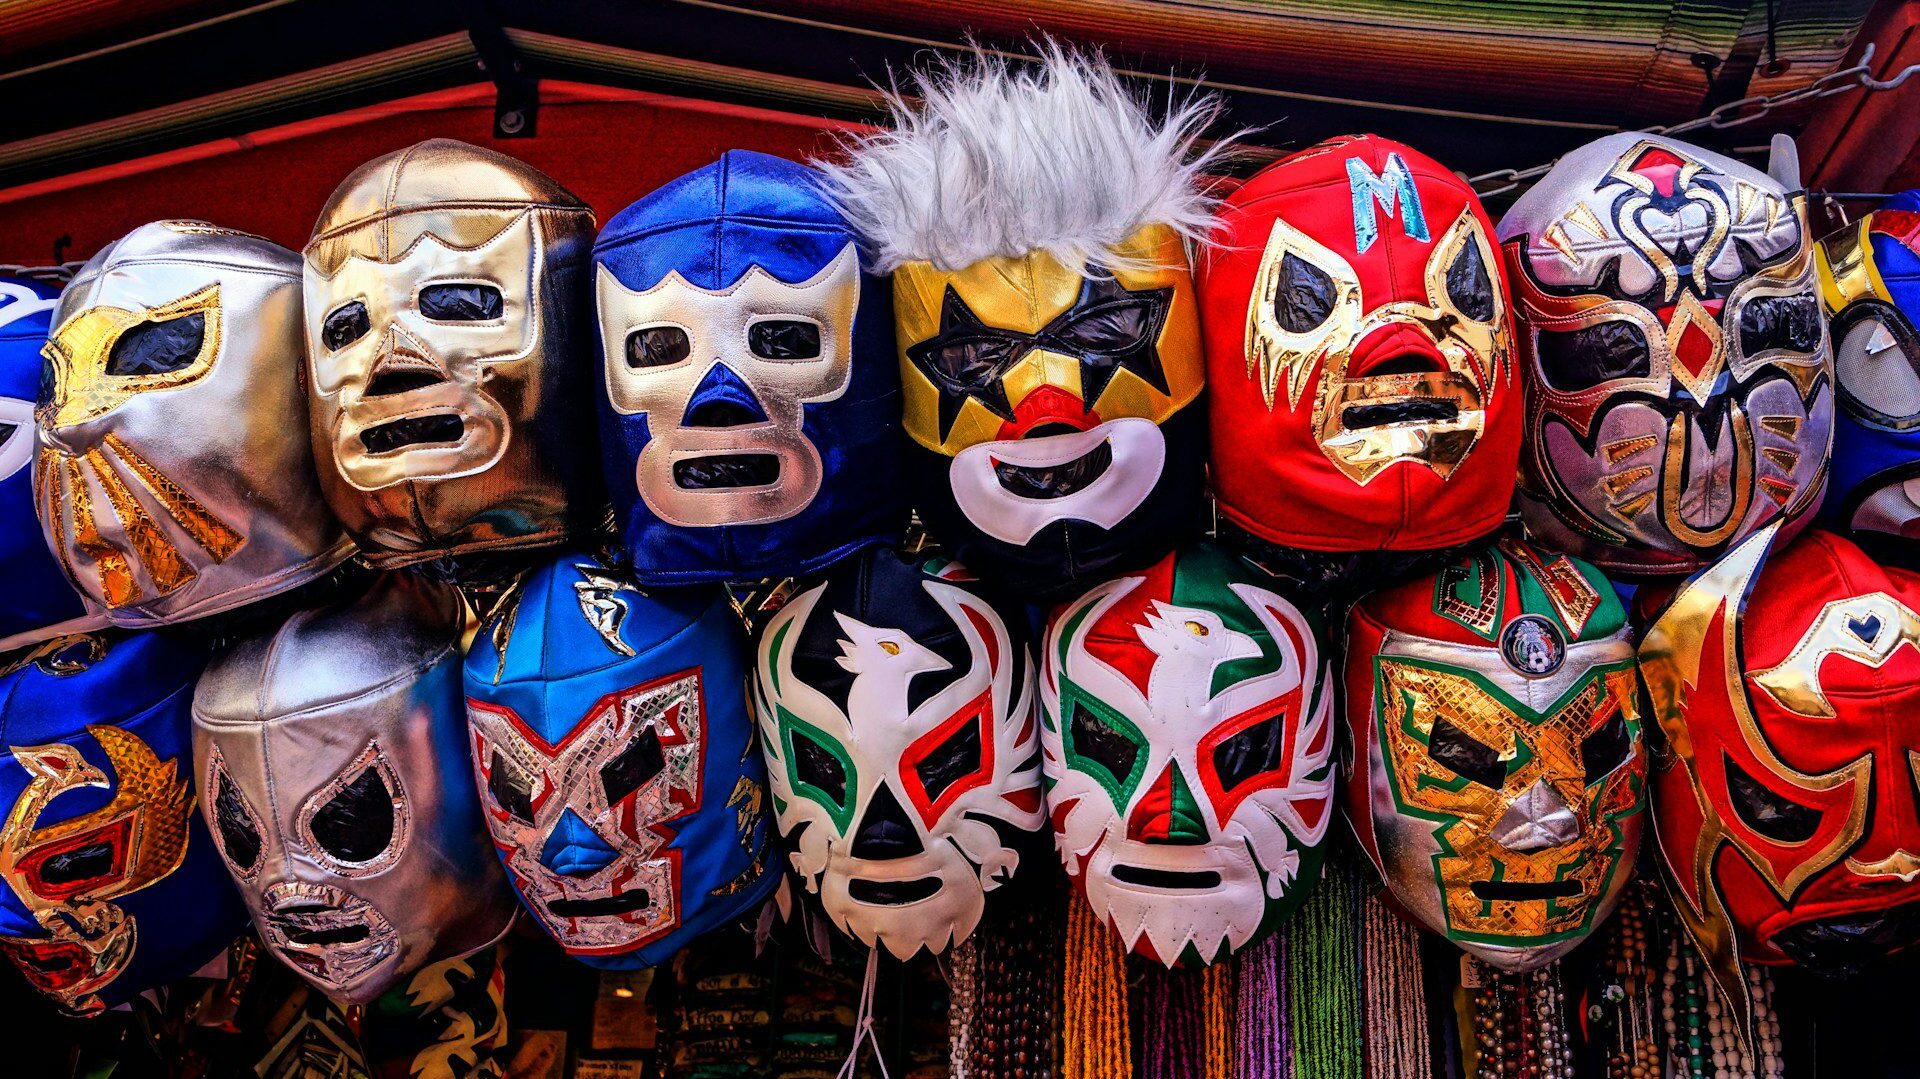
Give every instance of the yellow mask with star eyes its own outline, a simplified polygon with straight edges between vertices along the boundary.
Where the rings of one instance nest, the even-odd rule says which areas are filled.
[[[926,262],[903,263],[893,274],[895,312],[903,379],[905,429],[920,445],[949,456],[984,442],[1019,438],[1039,427],[1060,424],[1079,430],[1115,418],[1138,417],[1161,423],[1196,399],[1203,385],[1203,360],[1191,270],[1181,236],[1164,224],[1144,227],[1113,250],[1120,265],[1106,272],[1066,266],[1045,251],[984,259],[956,271],[943,271]]]

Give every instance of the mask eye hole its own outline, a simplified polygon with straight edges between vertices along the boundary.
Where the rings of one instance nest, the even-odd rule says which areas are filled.
[[[358,770],[345,784],[337,780],[326,789],[333,793],[311,816],[306,829],[321,850],[343,864],[359,867],[372,862],[395,845],[396,799],[379,758],[367,753],[358,763]]]
[[[214,820],[221,840],[220,846],[227,859],[243,876],[251,874],[257,864],[262,844],[254,813],[224,767],[216,763],[215,768]]]
[[[1243,784],[1279,768],[1284,760],[1287,713],[1283,712],[1247,725],[1223,740],[1213,748],[1212,764],[1223,790],[1230,793]]]
[[[1428,742],[1428,753],[1432,759],[1462,777],[1490,788],[1497,789],[1504,787],[1506,780],[1506,765],[1500,758],[1499,751],[1468,734],[1442,716],[1433,722]]]
[[[821,331],[819,325],[810,321],[791,319],[762,319],[748,326],[748,340],[750,351],[760,358],[771,360],[802,360],[818,358],[821,354]]]
[[[630,333],[626,343],[627,361],[629,368],[647,368],[667,366],[681,362],[690,356],[691,344],[687,332],[678,326],[662,325],[641,328]]]
[[[1492,320],[1495,308],[1491,278],[1480,253],[1479,245],[1469,240],[1455,256],[1446,273],[1446,286],[1449,300],[1458,311],[1474,322],[1486,323]]]
[[[115,849],[111,843],[103,840],[59,852],[41,860],[38,869],[38,877],[46,885],[68,888],[115,875]]]
[[[1336,299],[1334,283],[1328,273],[1288,251],[1283,255],[1278,271],[1274,300],[1274,315],[1280,326],[1289,333],[1306,333],[1325,323],[1333,311]]]
[[[600,776],[607,804],[613,806],[660,773],[664,767],[664,753],[658,731],[650,726],[641,730],[617,756],[602,766]]]
[[[956,783],[978,773],[983,761],[981,723],[976,719],[962,725],[919,760],[912,767],[929,801],[937,802],[944,793]]]
[[[1076,700],[1072,706],[1067,731],[1073,755],[1105,771],[1111,785],[1116,789],[1130,777],[1138,760],[1139,746],[1124,732],[1117,730],[1082,702]]]
[[[1729,758],[1723,758],[1730,802],[1743,824],[1766,838],[1785,844],[1803,843],[1812,838],[1818,830],[1822,817],[1819,811],[1799,804],[1776,794],[1743,770]]]
[[[1154,322],[1154,304],[1146,300],[1131,300],[1100,305],[1086,311],[1052,334],[1074,350],[1082,353],[1103,354],[1127,353],[1143,345]]]
[[[837,755],[810,735],[795,729],[791,737],[795,774],[800,781],[814,788],[838,806],[846,805],[847,778],[845,769]]]
[[[496,748],[489,759],[487,786],[488,791],[500,808],[514,818],[528,824],[534,823],[534,811],[532,803],[532,785],[530,779]]]
[[[130,328],[116,340],[110,351],[106,365],[106,373],[114,376],[155,375],[176,372],[192,364],[200,353],[205,337],[205,313],[193,313],[161,321],[145,322]]]
[[[337,351],[365,336],[370,330],[370,320],[365,304],[356,300],[340,306],[327,314],[322,321],[322,342],[329,351]]]
[[[1804,353],[1815,351],[1820,342],[1821,316],[1818,301],[1811,295],[1805,293],[1788,296],[1764,296],[1753,299],[1742,307],[1739,318],[1741,350],[1747,357],[1775,349]]]
[[[1650,377],[1651,355],[1645,336],[1637,324],[1622,320],[1611,320],[1568,331],[1540,330],[1537,336],[1538,363],[1546,381],[1556,390],[1571,392],[1587,389],[1617,379]]]
[[[490,285],[475,283],[447,283],[430,285],[421,289],[418,298],[418,307],[422,316],[435,321],[452,322],[494,321],[503,317],[504,303],[501,291]]]
[[[1903,430],[1912,427],[1920,417],[1920,344],[1897,313],[1869,309],[1865,316],[1853,319],[1842,331],[1840,323],[1835,323],[1835,360],[1837,379],[1844,403],[1857,414],[1875,422]]]
[[[984,389],[992,384],[1012,360],[1018,342],[1011,338],[989,335],[976,335],[931,342],[914,349],[922,352],[931,368],[948,387],[960,391]]]
[[[1611,773],[1628,759],[1632,748],[1630,734],[1623,714],[1616,706],[1605,721],[1582,740],[1581,749],[1585,780],[1589,785]]]

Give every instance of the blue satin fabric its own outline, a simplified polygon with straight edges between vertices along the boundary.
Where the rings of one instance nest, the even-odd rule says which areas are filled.
[[[1879,489],[1920,473],[1920,426],[1898,431],[1856,413],[1843,393],[1836,409],[1834,439],[1828,486],[1820,513],[1825,526],[1849,532],[1851,515],[1862,499]],[[1894,236],[1870,232],[1866,255],[1887,293],[1876,298],[1890,305],[1906,324],[1909,340],[1920,341],[1920,254]],[[1920,189],[1893,195],[1875,211],[1920,212]],[[1849,321],[1848,311],[1837,312],[1833,326],[1835,348]]]
[[[850,383],[840,399],[804,405],[802,432],[821,455],[823,476],[819,489],[806,509],[779,522],[682,528],[659,519],[637,495],[636,460],[651,438],[648,415],[624,416],[611,408],[602,379],[599,410],[604,471],[627,554],[642,584],[678,584],[795,575],[819,570],[858,547],[895,539],[906,522],[900,475],[902,452],[900,385],[888,280],[864,273],[853,333]],[[594,260],[630,290],[646,290],[676,270],[688,283],[710,291],[731,286],[756,265],[787,285],[809,280],[856,240],[852,228],[818,191],[818,173],[807,167],[769,155],[735,150],[710,165],[672,181],[613,216],[595,241]],[[765,414],[749,383],[730,367],[716,366],[688,403],[688,413],[710,402],[727,402]]]
[[[0,649],[22,645],[61,630],[82,628],[83,606],[49,549],[36,516],[32,488],[32,427],[30,421],[10,431],[0,431],[0,595],[7,597],[0,609]],[[48,337],[57,288],[40,282],[0,276],[0,395],[30,408],[37,398],[42,362],[41,350]],[[12,425],[14,421],[0,415],[0,424]]]
[[[79,670],[60,674],[64,661],[84,664],[89,654],[84,642],[0,678],[0,820],[13,812],[33,778],[14,751],[64,743],[107,777],[107,787],[79,786],[55,794],[36,818],[0,832],[0,844],[17,853],[26,834],[85,816],[114,802],[126,781],[88,725],[114,726],[137,737],[159,762],[159,775],[185,782],[190,788],[184,815],[188,841],[179,866],[142,889],[112,896],[104,886],[83,893],[120,907],[132,922],[135,945],[128,966],[97,995],[109,1008],[143,991],[188,976],[218,955],[246,927],[247,915],[190,789],[198,785],[194,775],[190,715],[195,684],[210,655],[205,642],[154,632],[101,636],[106,653]],[[15,872],[0,890],[0,936],[44,938],[50,936],[29,910],[19,893],[30,888],[24,872]],[[151,833],[179,825],[151,805],[142,804],[140,825]]]
[[[593,588],[582,566],[600,574],[608,572],[589,556],[571,552],[533,571],[525,581],[502,657],[490,622],[475,638],[466,660],[465,683],[468,699],[511,710],[535,733],[555,747],[564,743],[603,697],[696,667],[701,674],[705,720],[699,805],[686,815],[652,829],[669,837],[656,858],[676,850],[681,857],[678,928],[622,954],[574,954],[583,962],[603,969],[637,969],[665,962],[696,937],[750,913],[771,894],[779,879],[778,853],[770,846],[764,762],[753,740],[753,723],[746,706],[745,681],[751,660],[747,638],[724,590],[716,586],[648,589],[622,587],[607,593],[623,611],[614,633],[635,655],[618,653],[588,618],[581,587]],[[612,858],[610,845],[569,807],[545,838],[540,862],[555,873],[583,865],[598,870]],[[755,786],[759,809],[730,801],[743,778]],[[525,901],[523,886],[508,861],[509,876]],[[743,835],[742,818],[753,822]]]

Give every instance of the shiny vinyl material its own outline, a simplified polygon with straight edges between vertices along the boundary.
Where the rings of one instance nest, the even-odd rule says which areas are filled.
[[[190,712],[194,682],[209,658],[205,642],[155,633],[84,636],[16,658],[0,675],[0,953],[16,964],[27,983],[71,1014],[90,1015],[125,1002],[137,994],[190,975],[221,952],[245,924],[245,909],[193,804]]]
[[[473,778],[494,843],[529,914],[566,952],[590,966],[633,970],[667,961],[690,941],[726,922],[749,915],[780,881],[763,768],[746,708],[747,644],[725,591],[717,586],[642,590],[592,555],[570,551],[534,570],[492,615],[470,647],[464,676]]]
[[[365,1004],[424,966],[484,947],[505,932],[514,911],[514,898],[489,841],[467,763],[466,728],[460,685],[464,606],[452,588],[405,574],[387,574],[359,599],[295,615],[276,631],[245,639],[207,669],[194,696],[194,768],[206,821],[270,951],[323,991],[341,1000]]]
[[[1833,369],[1802,198],[1790,184],[1730,159],[1666,137],[1624,133],[1605,137],[1568,154],[1502,218],[1498,231],[1509,267],[1528,402],[1519,509],[1530,534],[1609,570],[1640,575],[1679,574],[1701,567],[1774,520],[1791,536],[1823,495],[1834,420]]]
[[[452,553],[556,545],[594,505],[585,337],[578,336],[590,311],[586,271],[594,224],[590,209],[548,177],[512,158],[451,140],[431,140],[366,163],[344,180],[325,207],[305,251],[306,335],[311,378],[313,447],[328,500],[371,562],[388,568]]]
[[[1397,905],[1418,922],[1500,971],[1534,970],[1570,951],[1610,914],[1633,873],[1647,806],[1647,755],[1642,742],[1633,645],[1623,608],[1607,581],[1591,565],[1510,539],[1472,553],[1431,575],[1373,595],[1353,609],[1347,627],[1346,718],[1354,760],[1346,792],[1347,817]]]
[[[0,611],[0,652],[60,634],[100,628],[107,623],[100,613],[89,613],[55,558],[37,521],[32,483],[35,443],[34,410],[46,342],[59,288],[37,281],[0,277],[0,591],[9,601]]]
[[[334,568],[353,549],[321,496],[310,446],[295,433],[307,409],[299,374],[301,305],[298,256],[259,237],[186,220],[144,225],[95,255],[74,277],[55,311],[39,403],[33,481],[41,527],[88,608],[118,626],[138,627],[181,622],[216,614],[298,587]]]
[[[604,474],[629,559],[643,585],[747,579],[818,571],[854,549],[898,536],[907,516],[901,494],[900,379],[894,365],[886,279],[862,273],[854,230],[822,194],[816,170],[770,155],[737,150],[652,192],[613,217],[595,243],[595,281],[603,386],[600,414]]]

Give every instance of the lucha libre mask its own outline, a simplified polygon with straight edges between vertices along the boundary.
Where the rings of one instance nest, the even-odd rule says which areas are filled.
[[[405,575],[387,574],[359,599],[296,614],[277,630],[244,640],[208,668],[194,696],[194,761],[207,822],[268,949],[329,997],[366,1004],[428,964],[474,951],[496,940],[510,924],[514,901],[490,845],[468,769],[459,654],[464,608],[452,588]]]
[[[819,173],[790,161],[746,151],[730,151],[715,163],[683,176],[633,204],[609,222],[595,245],[597,305],[604,366],[602,423],[606,478],[629,555],[642,583],[742,580],[814,572],[856,547],[888,539],[905,524],[899,490],[899,386],[892,351],[885,280],[862,274],[853,230],[819,191]]]
[[[489,828],[524,905],[568,953],[596,967],[630,969],[663,963],[695,937],[751,911],[772,891],[780,876],[765,867],[770,854],[762,766],[745,706],[746,641],[725,593],[715,587],[642,591],[591,556],[569,553],[533,572],[478,635],[467,659],[465,678],[472,764]]]
[[[8,596],[8,605],[0,613],[0,652],[66,633],[95,629],[105,625],[104,616],[87,613],[49,548],[35,516],[31,463],[34,458],[34,410],[46,341],[59,289],[35,281],[0,277],[0,591]]]
[[[307,441],[287,432],[306,415],[299,371],[301,303],[297,255],[265,240],[197,222],[167,221],[142,226],[97,254],[76,274],[55,311],[36,414],[38,445],[33,482],[42,527],[64,570],[89,607],[121,627],[168,624],[216,614],[295,588],[329,571],[350,554],[351,546],[321,497]]]
[[[1246,563],[1204,543],[1168,556],[1144,571],[1104,583],[1060,608],[1050,619],[1040,676],[1048,805],[1060,858],[1097,917],[1117,930],[1128,949],[1164,963],[1210,964],[1263,938],[1300,904],[1320,876],[1333,799],[1332,690],[1313,623]]]
[[[1183,161],[1208,111],[1203,103],[1184,106],[1160,126],[1116,80],[1104,61],[1055,52],[1033,73],[1012,73],[996,62],[922,76],[918,105],[895,99],[894,127],[861,140],[848,163],[826,165],[836,197],[875,247],[880,270],[890,270],[916,506],[929,528],[967,565],[998,585],[1035,595],[1064,595],[1113,571],[1149,562],[1198,529],[1203,504],[1204,416],[1192,405],[1204,386],[1201,342],[1186,240],[1209,220],[1197,177],[1206,161]]]
[[[1514,541],[1502,541],[1419,579],[1366,598],[1349,617],[1346,667],[1347,717],[1354,758],[1346,793],[1349,819],[1399,907],[1479,959],[1508,972],[1534,969],[1572,950],[1611,912],[1633,871],[1646,803],[1646,756],[1641,737],[1633,647],[1622,607],[1609,583],[1590,565]]]
[[[195,680],[208,658],[205,645],[152,633],[118,637],[73,637],[16,659],[13,669],[0,676],[0,814],[0,949],[32,986],[70,1012],[86,1015],[120,1004],[138,993],[191,974],[219,954],[243,927],[246,914],[193,807],[189,710]]]
[[[1467,542],[1499,526],[1510,500],[1520,437],[1521,394],[1513,373],[1507,292],[1488,220],[1470,186],[1424,155],[1375,136],[1335,139],[1287,158],[1252,177],[1223,202],[1213,248],[1201,265],[1201,298],[1208,353],[1214,484],[1221,514],[1262,540],[1321,551],[1424,550]]]
[[[585,271],[593,229],[591,210],[545,175],[512,158],[451,140],[431,140],[363,164],[336,188],[305,251],[306,337],[313,386],[312,437],[327,499],[375,565],[396,566],[448,554],[549,545],[563,541],[574,517],[590,509],[592,444],[581,436],[588,414],[582,341],[574,337],[587,312]]]
[[[1654,775],[1659,845],[1707,954],[1842,973],[1920,941],[1920,814],[1916,811],[1920,725],[1920,574],[1878,567],[1851,542],[1816,530],[1781,550],[1771,525],[1681,588],[1645,634],[1639,652],[1654,714],[1673,750]]]
[[[1920,191],[1908,191],[1887,201],[1881,208],[1821,241],[1815,257],[1830,328],[1838,388],[1831,479],[1820,517],[1830,527],[1909,540],[1920,539],[1920,322]]]
[[[1567,155],[1511,208],[1499,227],[1512,277],[1529,402],[1520,513],[1531,534],[1608,569],[1639,574],[1681,573],[1700,566],[1770,521],[1796,522],[1821,497],[1832,426],[1831,366],[1801,199],[1782,182],[1733,160],[1663,137],[1624,133],[1600,139]]]
[[[755,706],[778,818],[795,871],[841,930],[906,960],[923,948],[936,955],[969,937],[982,916],[986,894],[1013,878],[1028,835],[1043,827],[1031,660],[1017,617],[990,605],[957,564],[919,569],[878,548],[841,564],[825,582],[793,598],[764,629],[758,650]]]

